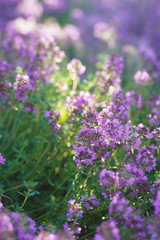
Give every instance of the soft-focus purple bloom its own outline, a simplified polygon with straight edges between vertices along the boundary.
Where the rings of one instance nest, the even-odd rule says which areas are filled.
[[[0,164],[5,164],[6,159],[3,157],[1,153],[0,154]]]
[[[79,61],[81,60],[76,59],[72,59],[72,60],[69,64],[68,62],[67,69],[69,72],[74,74],[74,73],[78,75],[82,75],[86,70],[86,67]]]
[[[155,212],[154,210],[156,216],[160,219],[160,191],[158,191],[156,198],[153,202],[154,203],[152,203],[155,208]]]
[[[142,85],[146,83],[150,80],[150,78],[149,74],[145,71],[137,71],[134,77],[134,79],[137,85]]]

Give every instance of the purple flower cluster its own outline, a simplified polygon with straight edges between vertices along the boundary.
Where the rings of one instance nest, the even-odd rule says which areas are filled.
[[[106,44],[107,42],[108,47],[112,49],[114,46],[115,48],[116,38],[116,30],[114,26],[105,22],[97,22],[94,26],[93,33],[94,37],[99,39],[105,42]]]
[[[68,202],[68,211],[66,215],[68,219],[68,222],[65,223],[65,227],[66,226],[70,226],[72,230],[75,234],[80,234],[82,229],[83,228],[79,227],[79,222],[78,222],[83,216],[84,211],[82,209],[92,210],[94,207],[94,206],[98,207],[100,204],[100,203],[95,195],[96,194],[91,194],[90,197],[86,197],[86,195],[81,195],[81,203],[76,203],[75,199],[70,199]],[[69,225],[68,224],[69,221]]]
[[[28,93],[30,93],[33,89],[33,87],[29,78],[29,76],[25,75],[23,75],[17,74],[16,78],[16,82],[14,84],[14,89],[17,96],[17,99],[20,101],[24,102],[27,98],[28,97],[26,97]]]
[[[153,93],[150,98],[148,102],[147,101],[147,106],[151,107],[152,108],[151,113],[146,116],[149,118],[149,122],[152,124],[154,124],[159,125],[160,123],[160,95],[158,95],[155,93]]]
[[[109,170],[108,172],[106,169],[104,169],[100,172],[99,177],[100,182],[103,186],[103,190],[102,195],[104,198],[107,198],[108,194],[110,194],[111,191],[115,191],[119,185],[119,174]]]
[[[96,72],[96,83],[101,86],[102,93],[103,92],[108,91],[111,86],[113,86],[117,89],[116,90],[120,89],[120,87],[119,85],[121,81],[120,77],[123,71],[123,58],[118,56],[117,55],[113,53],[105,62],[103,66],[103,71],[99,72],[100,71]]]
[[[81,196],[81,200],[84,204],[84,207],[87,209],[93,209],[94,204],[95,206],[99,206],[100,204],[99,200],[98,202],[97,200],[97,196],[96,198],[95,194],[92,194],[89,199],[84,195]]]
[[[80,91],[80,92],[77,97],[74,97],[74,95],[68,96],[66,99],[66,108],[68,112],[69,110],[71,117],[71,119],[75,121],[78,116],[79,118],[79,114],[85,114],[85,113],[89,108],[93,108],[94,104],[95,95],[92,95],[88,92]]]
[[[36,233],[38,229],[34,220],[22,213],[14,212],[10,212],[6,211],[3,207],[3,205],[0,201],[0,238],[3,240],[54,240],[59,240],[63,239],[70,240],[75,240],[75,239],[72,235],[68,227],[67,227],[63,230],[59,230],[58,232],[54,234],[43,230],[42,231],[43,227],[39,227],[40,232],[37,237]]]
[[[60,113],[56,111],[52,110],[54,109],[52,107],[50,111],[46,111],[44,115],[45,118],[49,118],[49,122],[52,134],[54,132],[58,133],[62,133],[61,128],[61,126],[57,121],[59,117]]]
[[[56,233],[52,233],[44,231],[41,231],[38,235],[38,236],[33,239],[35,240],[59,240],[63,239],[68,240],[75,240],[74,235],[73,237],[69,229],[67,228],[63,230],[60,230]]]
[[[158,191],[157,194],[156,199],[152,202],[154,203],[152,203],[155,208],[155,214],[159,219],[160,217],[160,191]]]
[[[5,164],[6,159],[3,157],[1,153],[0,154],[0,164]]]
[[[72,60],[69,64],[68,62],[67,69],[71,75],[73,74],[80,75],[81,75],[86,71],[86,67],[79,61],[81,60],[76,59],[72,59]]]
[[[1,79],[5,79],[9,76],[8,75],[12,73],[12,65],[7,63],[7,62],[2,60],[1,58],[0,60],[0,77]]]
[[[159,212],[160,208],[159,201],[159,193],[158,191],[157,198],[153,201],[153,205],[155,208],[155,217],[148,217],[144,220],[136,213],[134,208],[130,206],[128,206],[129,201],[128,201],[123,197],[120,196],[118,192],[111,198],[111,202],[109,206],[109,211],[114,217],[114,219],[112,218],[107,221],[102,223],[100,227],[97,227],[97,232],[94,237],[94,240],[106,240],[117,239],[121,239],[119,228],[125,221],[125,226],[129,227],[130,231],[132,231],[133,235],[131,236],[135,239],[147,239],[148,236],[149,238],[150,239],[158,239],[160,235],[158,230],[160,226],[159,221]]]
[[[144,70],[145,71],[137,71],[134,77],[134,79],[137,85],[143,85],[148,82],[149,82],[150,78],[149,74]]]
[[[82,122],[83,126],[80,132],[76,138],[76,145],[74,145],[75,155],[79,158],[75,159],[79,167],[85,165],[94,164],[95,160],[98,161],[104,161],[110,156],[110,152],[107,148],[114,149],[118,143],[118,145],[122,144],[126,141],[131,142],[136,141],[133,143],[135,150],[141,142],[139,138],[138,139],[139,133],[134,133],[130,123],[129,124],[129,119],[128,112],[130,108],[126,97],[121,90],[120,92],[114,94],[114,101],[107,106],[100,112],[95,112],[87,111],[86,119],[83,119]]]
[[[5,82],[0,82],[0,99],[3,103],[7,103],[7,104],[11,105],[11,101],[9,99],[8,101],[9,95],[9,90],[12,86],[12,84],[7,82],[7,80],[3,81]]]
[[[136,157],[136,162],[138,166],[139,166],[145,171],[149,172],[153,170],[154,168],[155,170],[156,165],[156,161],[157,161],[154,156],[155,151],[155,147],[154,145],[150,145],[148,148],[145,146],[142,147],[138,149],[138,153]]]
[[[142,96],[138,94],[133,90],[126,93],[126,100],[128,101],[129,105],[135,104],[136,106],[137,104],[137,108],[140,109],[141,109],[142,105]]]
[[[27,217],[23,214],[22,214],[15,212],[7,212],[3,210],[3,206],[1,202],[0,219],[0,235],[3,240],[8,239],[27,240],[33,240],[35,236],[36,230],[37,230],[35,221],[28,217]]]
[[[79,82],[80,77],[79,76],[83,74],[86,70],[86,67],[82,64],[80,60],[73,58],[75,59],[70,60],[72,61],[67,64],[67,69],[69,73],[69,77],[73,80],[73,85],[72,89],[74,92],[77,88],[77,86]]]
[[[97,227],[97,229],[96,233],[94,237],[94,240],[108,240],[106,239],[110,240],[112,239],[116,240],[120,240],[121,239],[120,234],[120,232],[116,225],[117,225],[115,221],[113,220],[109,221],[111,222],[104,222],[99,226],[101,227]]]
[[[82,217],[83,215],[83,211],[81,210],[81,206],[77,203],[75,203],[75,200],[70,199],[68,203],[70,203],[68,205],[69,209],[67,214],[66,214],[69,219],[72,219],[73,217],[73,213],[75,216],[75,213],[77,217]]]
[[[68,201],[69,205],[68,203],[68,211],[66,215],[67,216],[69,221],[70,221],[70,223],[72,229],[72,231],[73,229],[76,234],[80,234],[81,230],[81,229],[78,225],[80,224],[77,221],[78,219],[83,217],[83,211],[80,204],[75,202],[75,200],[72,200],[72,199]],[[66,221],[65,226],[68,226],[68,224]],[[73,222],[72,224],[71,222],[72,220]]]

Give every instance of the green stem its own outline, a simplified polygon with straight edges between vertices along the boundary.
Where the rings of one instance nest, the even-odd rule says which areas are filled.
[[[89,233],[79,239],[84,239],[89,236],[95,233],[95,229],[93,232]]]
[[[15,189],[20,188],[25,185],[21,184],[20,185],[10,188],[4,191],[5,192],[7,192]]]
[[[25,197],[24,202],[23,202],[21,207],[19,211],[21,211],[23,208],[26,202],[29,197],[29,193],[32,191],[30,190],[29,189]]]

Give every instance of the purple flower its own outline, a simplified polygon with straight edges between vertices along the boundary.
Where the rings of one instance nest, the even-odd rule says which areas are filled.
[[[152,203],[155,209],[154,214],[155,212],[155,214],[160,220],[160,191],[158,191],[157,194],[156,198]]]
[[[5,164],[6,159],[3,157],[1,153],[0,154],[0,164]]]
[[[67,69],[71,74],[83,75],[82,74],[86,71],[86,67],[79,61],[81,60],[76,59],[72,59],[72,60],[69,64],[68,62]]]
[[[16,78],[16,82],[14,82],[14,89],[17,95],[17,99],[20,101],[24,102],[26,99],[27,93],[31,92],[33,89],[33,87],[29,78],[29,76],[25,75],[23,75],[17,74]]]
[[[58,123],[57,122],[58,119],[60,114],[59,112],[55,111],[51,108],[51,109],[50,111],[46,111],[44,115],[45,118],[49,118],[49,123],[51,128],[51,132],[59,133],[59,134],[63,133],[61,130],[61,125]]]
[[[145,71],[137,71],[134,77],[134,79],[137,85],[142,85],[146,83],[150,80],[150,77],[148,73],[144,70]]]
[[[112,220],[111,221],[105,222],[104,222],[99,226],[101,227],[97,227],[97,231],[95,235],[93,240],[108,240],[110,239],[119,240],[121,239],[120,234],[120,232],[117,226],[115,225],[117,225],[116,221]]]

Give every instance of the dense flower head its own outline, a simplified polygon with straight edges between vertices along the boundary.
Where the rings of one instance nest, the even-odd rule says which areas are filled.
[[[70,240],[75,240],[75,239],[70,230],[67,227],[63,230],[59,230],[55,233],[51,233],[46,231],[42,231],[38,234],[39,235],[35,237],[34,240],[63,240],[61,239]]]
[[[10,216],[9,216],[4,212],[3,212],[1,208],[0,215],[0,235],[2,239],[6,239],[13,236],[14,232],[14,228],[12,224]]]
[[[150,193],[151,191],[152,195],[156,196],[158,192],[159,190],[160,192],[160,179],[156,180],[158,181],[155,181],[154,185],[150,188]]]
[[[66,100],[66,109],[71,112],[71,118],[74,120],[76,120],[76,116],[77,117],[81,114],[86,112],[88,109],[93,107],[94,103],[95,95],[93,95],[88,92],[80,91],[79,95],[76,97],[73,95],[67,97]]]
[[[33,87],[29,78],[29,76],[25,75],[23,75],[17,74],[16,78],[16,82],[14,82],[14,89],[16,93],[17,97],[18,100],[23,102],[27,99],[26,95],[33,90]]]
[[[9,239],[26,240],[33,240],[35,236],[36,230],[37,230],[35,221],[23,214],[16,212],[7,212],[2,206],[0,213],[0,232],[2,239],[3,240]]]
[[[157,161],[154,156],[155,151],[155,147],[154,145],[150,145],[149,147],[144,146],[138,149],[138,153],[136,158],[136,162],[138,166],[141,166],[143,170],[149,172],[153,170],[154,168],[155,170],[156,164],[157,166],[156,161]]]
[[[64,28],[63,30],[64,36],[66,43],[67,47],[77,43],[78,42],[80,42],[80,31],[75,25],[71,24],[67,24]]]
[[[120,89],[120,85],[119,85],[121,82],[120,76],[121,76],[123,69],[123,58],[118,56],[117,55],[113,53],[110,57],[108,57],[103,66],[103,71],[97,71],[95,75],[96,75],[96,79],[95,80],[97,84],[101,86],[102,92],[103,94],[105,91],[109,91],[113,86],[115,88],[114,91]]]
[[[119,215],[120,217],[120,215],[124,218],[126,218],[132,214],[133,210],[130,206],[127,205],[129,205],[129,201],[124,198],[123,196],[121,197],[119,192],[115,193],[111,198],[111,202],[109,206],[109,213],[115,215]]]
[[[44,7],[47,12],[51,13],[57,11],[55,12],[59,11],[61,12],[62,10],[63,12],[66,7],[66,1],[64,0],[54,0],[56,1],[48,0],[42,0]]]
[[[141,109],[142,105],[142,96],[138,94],[133,90],[126,93],[126,99],[129,105],[135,104],[136,106],[137,104],[137,108],[140,109]]]
[[[73,217],[73,213],[75,216],[75,213],[78,217],[82,217],[83,215],[83,210],[82,212],[80,204],[76,203],[75,204],[75,200],[71,200],[73,199],[69,200],[68,205],[69,209],[67,214],[66,214],[69,219],[72,219]]]
[[[6,159],[3,157],[1,153],[0,154],[0,164],[5,164]]]
[[[91,194],[91,196],[89,198],[84,195],[81,196],[81,200],[83,201],[84,205],[85,208],[89,210],[89,209],[93,209],[93,206],[99,206],[100,204],[99,200],[98,202],[96,195],[95,197],[95,194]]]
[[[160,220],[160,191],[158,191],[157,194],[156,199],[152,202],[154,203],[152,203],[155,209],[155,214]]]
[[[128,228],[132,229],[132,227],[139,233],[141,230],[143,233],[143,229],[144,219],[139,216],[134,207],[133,207],[129,205],[129,201],[124,198],[126,197],[120,196],[122,195],[118,192],[113,196],[111,198],[111,202],[109,206],[109,213],[113,215],[115,220],[117,220],[119,224],[125,224]]]
[[[7,103],[7,104],[11,105],[11,101],[9,101],[8,97],[9,99],[9,90],[12,86],[12,84],[7,82],[7,80],[6,80],[2,82],[0,82],[0,99],[3,103]]]
[[[76,152],[75,154],[78,158],[76,160],[78,166],[94,164],[94,161],[105,159],[106,159],[109,153],[107,149],[108,141],[104,137],[102,134],[102,130],[100,126],[95,126],[95,121],[98,122],[97,118],[99,115],[96,111],[90,114],[90,110],[89,109],[87,116],[88,114],[88,120],[90,120],[90,124],[89,126],[85,126],[85,125],[83,127],[76,138],[76,145],[74,145],[74,149]],[[81,120],[85,124],[86,120]]]
[[[110,48],[113,48],[115,46],[116,38],[116,32],[114,26],[112,26],[112,25],[105,22],[97,22],[94,26],[93,34],[94,36],[95,37],[107,43]]]
[[[149,191],[151,182],[150,182],[142,169],[134,163],[126,163],[126,165],[122,167],[122,166],[117,169],[118,170],[119,182],[119,189],[124,189],[127,187],[129,190],[131,195],[134,196],[142,191]],[[113,188],[116,189],[116,186]],[[130,157],[129,160],[130,162]]]
[[[86,67],[79,61],[81,60],[76,59],[72,59],[70,63],[68,63],[67,68],[68,71],[72,74],[81,75],[86,71]]]
[[[12,69],[12,65],[1,59],[0,60],[0,77],[1,79],[6,78],[7,78],[9,74],[11,74],[13,70]]]
[[[35,221],[30,218],[25,216],[25,215],[15,212],[12,212],[11,215],[11,216],[13,223],[14,228],[17,234],[17,239],[30,240],[34,238],[36,231],[36,225]]]
[[[82,204],[76,203],[74,199],[70,199],[68,202],[68,211],[66,215],[70,223],[72,229],[76,234],[80,234],[81,232],[81,227],[79,227],[78,219],[83,217],[83,211],[81,205]],[[65,229],[68,229],[68,222],[66,222],[64,226]]]
[[[159,125],[160,123],[160,95],[158,95],[155,93],[153,93],[150,97],[149,101],[147,102],[147,106],[151,107],[152,108],[151,113],[146,116],[149,118],[149,122],[152,124],[154,124]]]
[[[67,226],[63,230],[59,230],[55,233],[52,233],[42,230],[38,233],[40,234],[36,234],[37,229],[35,221],[29,217],[27,217],[24,213],[12,212],[7,211],[3,208],[3,204],[1,202],[0,204],[1,208],[0,209],[0,235],[2,240],[12,240],[10,239],[17,240],[59,240],[63,239],[70,240],[75,240],[75,239],[70,230]],[[39,229],[40,231],[40,226]]]
[[[160,236],[159,229],[160,227],[159,218],[158,218],[155,216],[152,217],[147,219],[146,227],[147,237],[148,235],[150,239],[158,239]]]
[[[146,83],[151,79],[148,73],[144,70],[145,71],[137,71],[134,77],[134,79],[137,85],[142,85]]]
[[[118,188],[119,182],[119,177],[118,173],[116,173],[112,171],[108,171],[105,169],[104,169],[100,172],[99,176],[100,182],[103,186],[103,191],[107,192],[107,196],[109,192],[110,193],[113,189],[116,190],[117,186]],[[103,194],[105,197],[104,193]]]
[[[144,173],[144,172],[139,166],[138,164],[138,166],[134,163],[127,163],[125,167],[126,174],[124,176],[126,176],[127,177],[128,175],[128,184],[132,185],[133,182],[134,184],[134,182],[138,184],[140,184],[144,181],[147,181],[148,180]],[[121,177],[123,178],[123,176]]]
[[[157,142],[157,147],[159,150],[160,146],[160,128],[158,128],[154,129],[154,131],[152,133],[152,134],[156,140]]]
[[[114,148],[118,144],[122,144],[125,140],[131,143],[131,139],[133,142],[133,146],[136,150],[141,142],[139,138],[137,138],[138,134],[133,132],[132,127],[128,120],[129,119],[128,112],[130,108],[129,104],[124,94],[120,91],[114,95],[114,100],[99,113],[95,111],[92,112],[89,110],[86,117],[87,121],[84,119],[82,120],[83,126],[76,138],[76,145],[73,146],[76,151],[75,155],[79,158],[75,159],[80,168],[81,164],[86,165],[93,164],[97,161],[104,161],[111,154],[108,150],[109,147]],[[134,139],[132,139],[132,134],[136,135]],[[134,142],[135,139],[137,140]]]
[[[42,232],[41,231],[35,239],[36,240],[59,240],[59,236],[56,234],[51,233],[43,231]]]
[[[54,109],[52,107],[50,111],[46,111],[44,115],[45,118],[49,118],[49,123],[51,128],[51,132],[63,133],[61,131],[61,126],[57,121],[59,117],[60,113],[56,111],[52,110]]]
[[[114,76],[111,77],[116,77],[114,78],[121,76],[121,75],[123,71],[123,58],[118,56],[117,55],[113,53],[105,62],[103,68],[103,69]]]
[[[26,18],[29,18],[30,17],[38,19],[40,16],[41,18],[42,12],[43,14],[43,9],[40,3],[36,0],[23,0],[17,5],[16,9],[18,13],[22,15]]]
[[[31,102],[26,102],[24,105],[26,112],[32,112],[36,114],[38,110],[36,109],[38,108],[35,108],[33,103]]]
[[[153,133],[150,132],[149,128],[142,123],[140,123],[135,127],[135,131],[136,130],[139,135],[140,133],[140,136],[146,138],[151,139],[153,137]]]
[[[121,239],[120,234],[120,232],[116,225],[117,225],[116,221],[112,220],[107,222],[102,222],[102,224],[98,227],[97,228],[96,235],[95,233],[94,240],[119,240]]]

